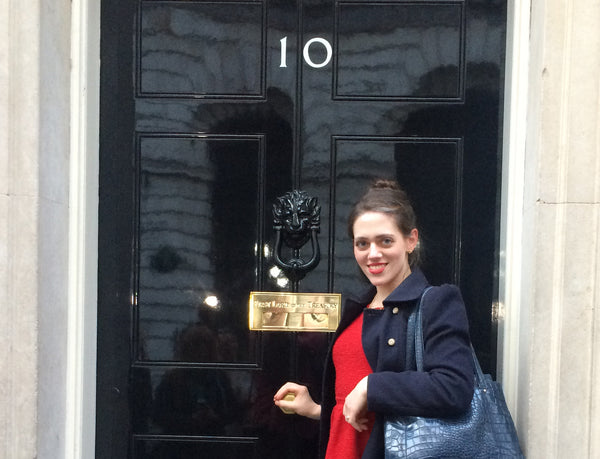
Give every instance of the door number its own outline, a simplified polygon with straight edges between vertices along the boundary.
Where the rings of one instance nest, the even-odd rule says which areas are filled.
[[[321,68],[325,66],[330,62],[333,53],[331,44],[325,38],[316,37],[307,41],[303,49],[303,57],[305,62],[310,66],[314,68]],[[320,44],[326,49],[326,58],[320,63],[315,63],[310,56],[310,47],[315,44]],[[281,45],[280,62],[280,68],[287,68],[287,36],[280,40]]]

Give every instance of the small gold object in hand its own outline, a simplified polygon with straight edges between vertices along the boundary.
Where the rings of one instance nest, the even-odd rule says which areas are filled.
[[[283,398],[283,400],[287,401],[291,401],[295,400],[295,394],[288,392]],[[294,414],[295,412],[294,410],[282,407],[280,407],[282,411],[286,414]]]

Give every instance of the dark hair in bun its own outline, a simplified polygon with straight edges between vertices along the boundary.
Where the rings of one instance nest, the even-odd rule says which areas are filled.
[[[409,236],[411,231],[417,227],[416,215],[406,193],[395,180],[377,179],[371,183],[367,190],[360,199],[356,202],[352,208],[348,218],[348,233],[351,238],[354,238],[353,227],[356,219],[366,212],[380,212],[389,215],[393,218],[402,234]],[[418,244],[414,251],[409,254],[409,263],[410,267],[418,265],[420,257]]]

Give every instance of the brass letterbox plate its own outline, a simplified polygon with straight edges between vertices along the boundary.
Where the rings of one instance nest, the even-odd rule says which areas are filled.
[[[266,331],[283,331],[332,332],[336,330],[339,322],[341,307],[341,295],[332,293],[300,293],[278,292],[251,292],[249,300],[249,326],[251,330]]]

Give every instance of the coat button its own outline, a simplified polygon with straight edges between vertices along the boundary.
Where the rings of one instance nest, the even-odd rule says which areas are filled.
[[[389,346],[394,346],[395,344],[395,339],[393,338],[389,338],[387,342]]]
[[[398,314],[399,310],[399,308],[398,307],[394,307],[392,310],[393,315],[394,314]]]

